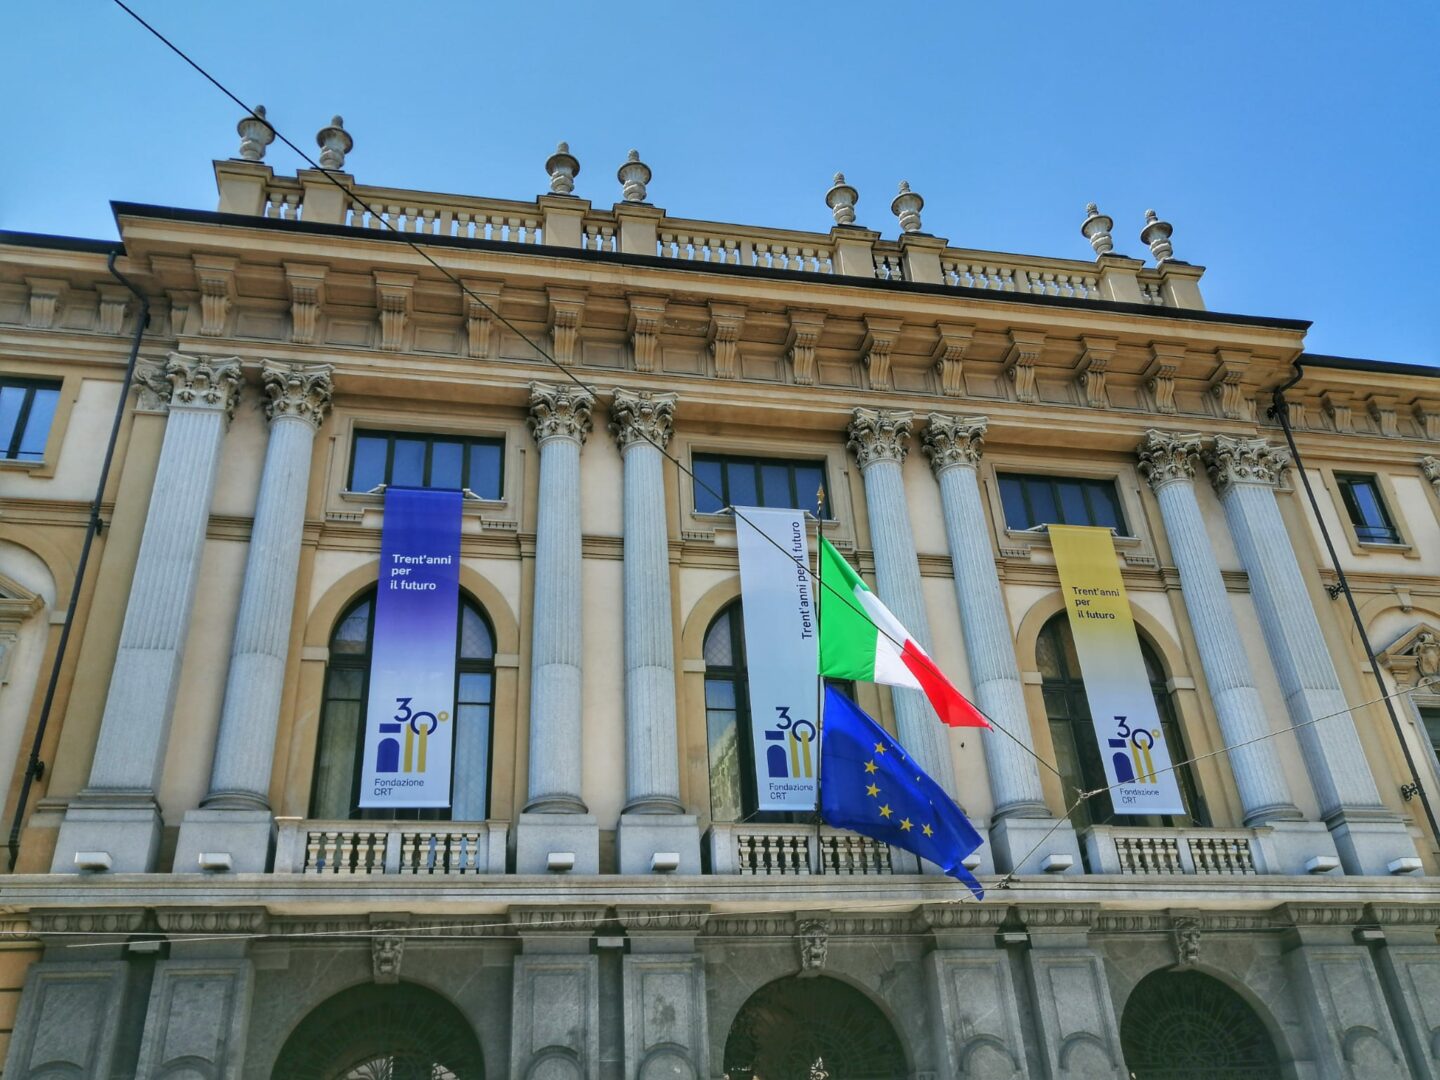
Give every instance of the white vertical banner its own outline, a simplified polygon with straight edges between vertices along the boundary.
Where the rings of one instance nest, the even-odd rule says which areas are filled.
[[[740,563],[751,726],[759,810],[812,811],[817,806],[819,753],[817,624],[811,578],[805,513],[801,510],[739,507],[735,509]]]

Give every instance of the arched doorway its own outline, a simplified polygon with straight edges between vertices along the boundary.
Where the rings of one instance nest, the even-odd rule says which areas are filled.
[[[1194,971],[1157,971],[1144,978],[1131,993],[1121,1020],[1122,1051],[1132,1080],[1280,1080],[1281,1074],[1274,1044],[1262,1021],[1240,995],[1213,977]]]
[[[738,1013],[726,1041],[724,1062],[726,1080],[809,1080],[821,1060],[828,1080],[889,1080],[907,1075],[906,1060],[898,1036],[880,1009],[860,991],[832,978],[788,976],[770,983],[753,993]]]
[[[314,1009],[286,1040],[272,1073],[273,1080],[484,1080],[484,1067],[480,1046],[469,1023],[455,1006],[435,992],[408,982],[394,985],[362,985],[337,994]]]

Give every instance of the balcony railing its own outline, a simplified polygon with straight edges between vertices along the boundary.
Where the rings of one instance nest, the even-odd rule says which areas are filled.
[[[1264,872],[1260,861],[1258,844],[1250,830],[1186,829],[1142,829],[1108,826],[1093,826],[1085,835],[1089,869],[1094,873],[1146,875],[1254,875]]]
[[[282,817],[279,821],[274,869],[276,873],[354,876],[385,874],[419,876],[458,876],[505,873],[507,825],[499,823],[475,822],[397,822],[321,821]]]
[[[882,875],[917,872],[918,866],[913,856],[872,839],[847,831],[807,825],[768,824],[713,824],[706,835],[711,873],[756,876],[799,876],[824,874],[845,876]]]

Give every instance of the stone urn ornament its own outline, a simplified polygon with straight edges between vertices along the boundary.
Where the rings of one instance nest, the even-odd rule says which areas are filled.
[[[902,233],[918,233],[921,229],[921,221],[920,212],[924,205],[924,200],[919,194],[911,191],[908,181],[901,180],[899,184],[898,193],[891,205],[891,211],[899,220]]]
[[[1096,203],[1092,202],[1086,205],[1087,215],[1080,228],[1081,233],[1090,243],[1097,258],[1112,253],[1114,249],[1112,233],[1114,223],[1112,218],[1100,213]]]
[[[267,109],[262,105],[257,105],[253,111],[253,115],[246,116],[239,121],[236,129],[241,138],[238,157],[242,160],[258,162],[263,160],[267,147],[275,138],[274,130],[265,118]]]
[[[1160,220],[1155,210],[1147,209],[1145,213],[1146,224],[1140,234],[1140,240],[1148,246],[1158,265],[1173,258],[1173,247],[1169,241],[1174,228],[1170,223]]]
[[[825,194],[825,202],[831,210],[836,225],[853,225],[855,221],[855,207],[858,202],[858,190],[847,183],[843,173],[837,172],[834,176],[832,185]]]
[[[336,114],[332,119],[330,125],[323,128],[317,133],[316,140],[320,148],[319,163],[321,168],[327,170],[339,170],[344,167],[346,155],[353,149],[353,139],[343,127],[343,118]]]
[[[580,171],[578,159],[571,154],[567,142],[562,141],[557,144],[556,152],[547,159],[545,168],[550,180],[550,190],[552,194],[573,195],[574,181]]]
[[[652,170],[640,158],[638,150],[632,148],[628,153],[626,162],[617,170],[617,178],[622,185],[622,200],[630,203],[645,203],[647,196],[647,185],[652,178]]]

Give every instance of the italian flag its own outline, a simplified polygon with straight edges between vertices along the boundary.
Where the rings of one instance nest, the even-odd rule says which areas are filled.
[[[929,656],[827,540],[820,537],[821,584],[820,613],[820,674],[825,677],[860,680],[923,691],[943,723],[956,727],[991,727],[985,716],[954,687]]]

